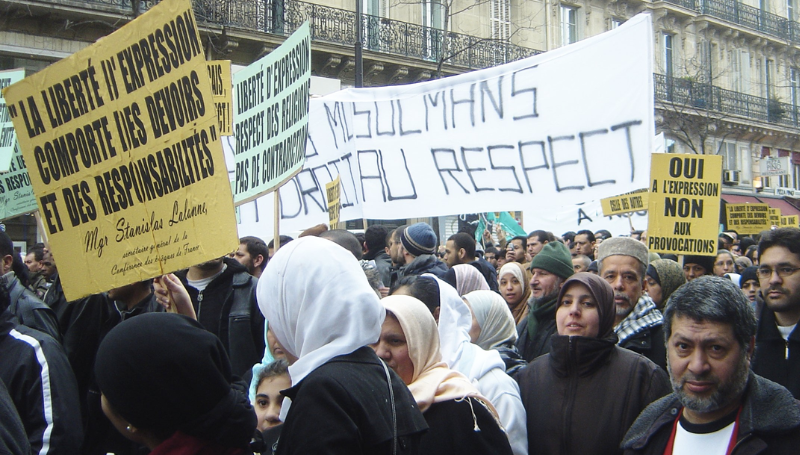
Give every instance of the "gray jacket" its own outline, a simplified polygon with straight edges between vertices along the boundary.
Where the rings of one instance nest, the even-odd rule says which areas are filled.
[[[49,307],[30,290],[23,285],[13,271],[2,276],[2,280],[6,286],[10,296],[9,310],[16,318],[19,323],[26,326],[40,331],[49,335],[61,343],[61,335],[57,319],[53,310]]]

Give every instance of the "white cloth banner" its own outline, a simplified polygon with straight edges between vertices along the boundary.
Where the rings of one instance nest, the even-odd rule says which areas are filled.
[[[646,230],[648,221],[647,211],[632,212],[627,214],[608,216],[603,216],[601,201],[597,200],[579,204],[562,207],[551,211],[527,210],[523,212],[524,229],[528,232],[539,229],[552,232],[557,236],[569,231],[589,230],[593,232],[603,229],[610,231],[614,236],[629,236],[632,228],[636,230]]]
[[[311,101],[305,168],[280,189],[281,232],[295,231],[327,221],[324,185],[342,175],[342,219],[395,219],[504,210],[556,210],[560,207],[616,195],[647,186],[654,130],[652,23],[649,15],[643,14],[604,34],[559,49],[505,65],[420,84],[360,89],[349,89]],[[270,235],[272,220],[272,196],[240,207],[240,235]]]

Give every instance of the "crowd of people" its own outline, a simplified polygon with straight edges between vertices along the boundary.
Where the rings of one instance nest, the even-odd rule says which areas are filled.
[[[0,238],[0,454],[356,454],[796,454],[800,445],[800,242],[800,228],[776,228],[751,237],[723,231],[716,256],[660,255],[648,250],[645,231],[614,237],[608,231],[553,233],[536,229],[526,237],[460,232],[441,240],[426,222],[392,228],[375,224],[358,234],[316,226],[295,239],[281,235],[279,244],[245,236],[234,253],[169,274],[73,301],[64,297],[54,254],[39,243],[20,256],[4,231]]]

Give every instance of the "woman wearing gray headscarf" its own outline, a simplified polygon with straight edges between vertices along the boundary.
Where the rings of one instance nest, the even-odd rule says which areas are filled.
[[[658,309],[662,310],[666,304],[670,296],[675,290],[686,282],[686,278],[682,268],[677,262],[666,259],[658,259],[649,263],[645,278],[646,290]]]
[[[617,346],[617,338],[613,330],[615,312],[614,291],[604,279],[589,273],[577,273],[565,282],[559,294],[556,314],[557,334],[552,337],[550,353],[534,359],[517,377],[527,414],[527,429],[530,453],[567,455],[571,454],[592,455],[622,454],[619,446],[627,430],[642,410],[653,401],[669,393],[671,389],[667,375],[660,367],[641,355]]]

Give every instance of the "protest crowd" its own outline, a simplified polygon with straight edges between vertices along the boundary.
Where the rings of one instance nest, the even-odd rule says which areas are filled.
[[[15,454],[236,454],[240,453],[633,454],[797,453],[800,442],[800,339],[800,228],[776,228],[751,237],[723,231],[716,256],[661,255],[648,251],[645,231],[614,237],[607,230],[554,233],[536,229],[526,237],[460,232],[440,241],[431,226],[422,222],[390,229],[377,223],[358,234],[321,225],[303,232],[298,240],[281,235],[279,247],[255,237],[243,237],[236,252],[188,269],[68,302],[63,293],[56,258],[42,243],[31,247],[24,258],[14,252],[11,239],[0,231],[2,265],[0,359],[0,452]]]

